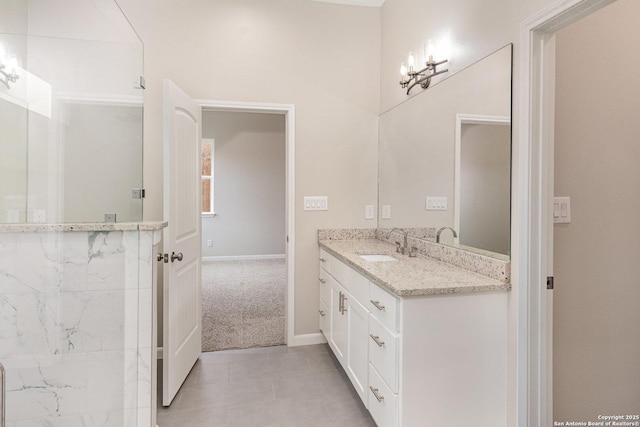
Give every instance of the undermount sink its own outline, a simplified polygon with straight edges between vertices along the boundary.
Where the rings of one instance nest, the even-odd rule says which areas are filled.
[[[391,256],[382,254],[367,254],[365,255],[359,255],[359,257],[366,261],[375,262],[386,262],[397,261],[399,260]]]

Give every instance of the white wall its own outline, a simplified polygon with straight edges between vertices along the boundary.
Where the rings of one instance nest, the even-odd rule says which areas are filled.
[[[222,256],[270,255],[285,254],[285,115],[204,111],[202,137],[215,139],[214,172],[214,197],[216,217],[202,216],[203,257]],[[207,247],[206,240],[212,240],[213,247]]]
[[[377,121],[379,98],[379,79],[380,9],[374,8],[337,5],[303,0],[192,0],[188,2],[137,0],[118,0],[145,43],[145,64],[147,83],[145,94],[145,140],[144,179],[147,195],[145,202],[145,220],[162,219],[162,78],[170,78],[194,98],[204,99],[295,104],[296,116],[295,334],[318,333],[316,314],[318,261],[317,228],[375,227],[375,221],[364,219],[364,205],[376,204],[377,184]],[[329,197],[330,210],[326,212],[306,212],[302,210],[303,195],[325,195]]]
[[[636,0],[620,0],[558,32],[556,39],[555,196],[571,196],[572,222],[554,226],[554,343],[554,421],[573,420],[596,421],[599,414],[637,414],[640,407],[640,266],[637,259],[640,252],[639,192],[640,172],[638,165],[640,158],[640,85],[637,78],[640,58],[634,54],[640,45],[640,3]],[[602,67],[593,67],[594,58],[606,59]]]

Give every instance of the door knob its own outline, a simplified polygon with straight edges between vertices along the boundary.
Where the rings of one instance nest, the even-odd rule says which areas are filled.
[[[174,262],[175,260],[182,261],[183,259],[183,254],[181,253],[176,254],[175,252],[172,252],[171,258],[171,262]]]

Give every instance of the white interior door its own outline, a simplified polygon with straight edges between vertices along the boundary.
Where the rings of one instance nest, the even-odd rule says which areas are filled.
[[[169,222],[164,231],[163,310],[163,405],[168,407],[193,366],[201,352],[201,199],[201,147],[201,108],[170,80],[164,80],[163,107],[164,137],[164,219]]]

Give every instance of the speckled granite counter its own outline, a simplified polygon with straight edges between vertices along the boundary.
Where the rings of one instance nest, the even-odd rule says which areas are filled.
[[[372,238],[349,240],[319,240],[320,247],[330,254],[362,274],[376,284],[396,295],[401,297],[461,293],[474,293],[496,291],[507,291],[511,289],[510,283],[505,283],[420,254],[414,258],[396,253],[394,245]],[[397,258],[398,262],[372,262],[366,261],[358,256],[366,254],[383,254]]]
[[[168,223],[165,221],[152,221],[148,222],[93,223],[32,223],[0,224],[0,233],[18,233],[41,232],[81,232],[104,231],[147,231],[160,230],[166,227]]]

